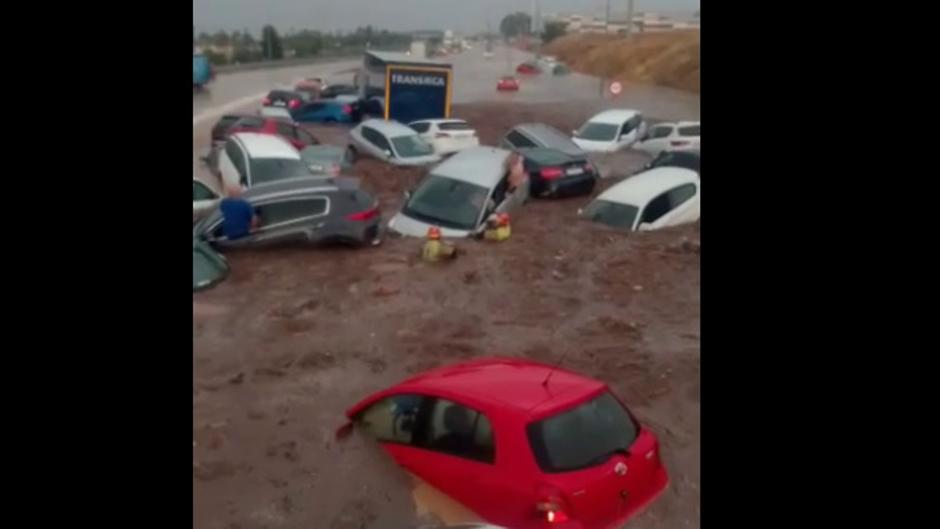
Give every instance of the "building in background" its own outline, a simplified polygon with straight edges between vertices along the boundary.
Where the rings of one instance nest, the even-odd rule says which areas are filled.
[[[626,33],[629,25],[624,14],[612,14],[608,23],[603,16],[598,16],[579,14],[546,14],[543,20],[564,22],[567,33],[600,33],[621,34]],[[631,31],[635,33],[700,29],[700,23],[698,18],[679,19],[649,12],[635,14],[632,19]]]

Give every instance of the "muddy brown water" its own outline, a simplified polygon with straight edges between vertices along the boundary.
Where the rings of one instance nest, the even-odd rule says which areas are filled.
[[[648,529],[699,528],[700,474],[699,225],[628,235],[577,220],[576,211],[590,199],[584,197],[555,201],[532,201],[513,216],[513,238],[503,243],[459,241],[461,256],[454,262],[433,266],[418,259],[421,240],[389,239],[378,248],[294,248],[229,254],[232,275],[215,289],[194,295],[194,529],[236,529],[337,527],[405,527],[424,522],[428,493],[397,469],[381,451],[367,442],[336,443],[333,432],[344,422],[344,410],[363,397],[422,370],[478,356],[506,355],[555,362],[563,356],[565,367],[605,381],[660,438],[671,481],[666,493],[627,526]],[[539,119],[567,131],[585,118],[585,104],[536,106],[493,103],[455,107],[455,114],[474,122],[484,143],[494,143],[511,124]],[[402,193],[423,177],[420,170],[397,169],[362,159],[353,171],[380,200],[385,219],[401,205]],[[604,188],[644,164],[646,156],[628,151],[605,160],[612,173]],[[345,131],[313,127],[313,131],[327,142],[341,144]]]

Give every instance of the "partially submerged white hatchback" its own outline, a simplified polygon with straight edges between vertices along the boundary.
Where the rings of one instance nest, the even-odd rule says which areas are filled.
[[[610,109],[602,112],[589,119],[580,129],[573,131],[573,141],[582,149],[589,152],[615,152],[629,147],[645,135],[647,126],[643,116],[639,111],[627,109]]]
[[[442,155],[449,155],[464,149],[479,146],[479,141],[476,131],[464,120],[456,119],[431,119],[412,122],[408,126],[417,132],[426,141],[432,145],[436,153]]]
[[[350,131],[351,143],[347,150],[347,159],[351,164],[361,155],[368,155],[391,164],[401,166],[418,166],[431,164],[440,161],[441,156],[435,153],[433,146],[423,139],[418,132],[396,121],[388,121],[377,119],[371,119],[361,123]]]
[[[700,178],[696,172],[688,169],[672,167],[659,167],[633,176],[609,188],[579,212],[581,217],[619,229],[631,231],[645,231],[697,221],[700,217]]]
[[[429,174],[413,192],[406,193],[407,200],[401,211],[392,218],[388,225],[390,232],[412,237],[425,237],[430,226],[440,227],[442,237],[466,237],[481,233],[485,228],[486,219],[493,213],[510,212],[528,199],[528,180],[513,191],[509,191],[509,170],[506,163],[511,151],[492,147],[480,146],[463,150],[432,169]]]
[[[680,151],[700,153],[700,122],[681,121],[677,122],[659,123],[650,127],[647,133],[634,145],[635,149],[644,151],[655,157],[663,152],[673,152]]]

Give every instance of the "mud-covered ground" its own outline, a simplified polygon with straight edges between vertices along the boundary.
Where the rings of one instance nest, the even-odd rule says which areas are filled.
[[[390,239],[376,249],[298,248],[228,254],[232,275],[214,290],[194,295],[194,529],[411,527],[416,523],[408,478],[400,475],[376,449],[361,440],[338,443],[332,438],[346,408],[362,397],[421,370],[477,356],[508,355],[553,362],[605,381],[660,438],[672,480],[667,493],[627,525],[639,529],[699,528],[700,401],[699,366],[699,225],[628,235],[577,220],[576,211],[589,200],[585,197],[558,201],[532,201],[513,216],[513,237],[505,242],[459,241],[462,254],[455,262],[434,266],[418,260],[422,240]],[[474,123],[484,144],[494,144],[511,124],[540,120],[566,131],[576,127],[595,109],[579,105],[493,104],[456,107],[454,114]],[[402,192],[416,183],[422,174],[363,159],[353,171],[380,200],[387,218],[400,205]],[[606,175],[602,189],[630,173],[647,160],[643,154],[629,153],[598,160]],[[343,144],[344,130],[313,128],[325,142]]]

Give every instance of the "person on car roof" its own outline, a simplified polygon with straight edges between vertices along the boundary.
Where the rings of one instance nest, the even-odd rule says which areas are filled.
[[[223,216],[222,225],[223,235],[230,240],[243,238],[251,234],[259,226],[259,219],[250,203],[241,196],[241,188],[237,186],[229,186],[227,190],[227,197],[221,201],[219,207]]]

